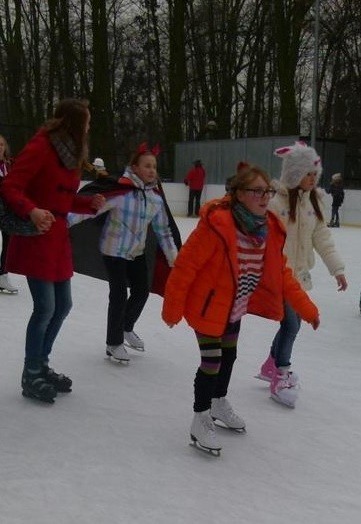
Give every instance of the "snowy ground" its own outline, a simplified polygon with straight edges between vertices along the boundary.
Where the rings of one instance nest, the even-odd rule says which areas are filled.
[[[44,405],[21,397],[19,385],[23,356],[24,334],[31,307],[30,297],[24,278],[14,275],[11,280],[19,286],[19,296],[0,296],[1,326],[0,413],[0,524],[211,524],[357,524],[361,511],[361,418],[360,414],[361,326],[358,304],[360,288],[361,228],[341,228],[332,231],[346,262],[349,291],[337,294],[335,283],[319,261],[313,272],[315,287],[312,295],[321,309],[321,325],[318,332],[304,324],[294,352],[294,367],[303,382],[295,411],[278,405],[269,398],[267,385],[253,378],[266,354],[278,324],[250,316],[244,320],[239,343],[239,353],[231,384],[230,399],[247,423],[247,434],[239,435],[220,429],[219,434],[223,447],[221,458],[212,457],[189,446],[188,435],[192,414],[193,377],[198,363],[198,352],[193,332],[183,323],[171,330],[160,319],[161,299],[152,295],[136,329],[145,340],[147,349],[144,354],[132,352],[129,367],[113,363],[103,359],[107,297],[107,285],[103,282],[77,275],[73,279],[74,307],[55,346],[52,365],[73,377],[74,387],[72,394],[59,396],[54,405]],[[196,223],[195,219],[177,219],[184,238]]]

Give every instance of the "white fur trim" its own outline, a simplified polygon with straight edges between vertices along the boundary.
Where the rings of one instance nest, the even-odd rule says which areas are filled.
[[[282,158],[282,165],[280,182],[289,189],[296,188],[307,174],[313,172],[317,173],[317,183],[323,170],[322,169],[321,160],[314,148],[308,146],[302,142],[297,142],[293,145],[279,148],[275,151],[275,155]]]

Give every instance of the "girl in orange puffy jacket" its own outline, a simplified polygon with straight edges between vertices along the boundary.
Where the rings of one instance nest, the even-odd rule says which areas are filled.
[[[221,448],[216,436],[213,420],[219,420],[229,428],[244,431],[245,423],[233,410],[226,396],[236,355],[241,319],[247,312],[275,320],[282,320],[284,300],[290,303],[303,319],[317,329],[319,322],[318,310],[286,265],[283,249],[286,235],[282,224],[267,208],[269,199],[274,193],[267,175],[260,168],[246,165],[232,180],[230,195],[208,203],[201,210],[200,221],[180,251],[167,282],[162,313],[164,321],[171,327],[184,318],[195,331],[200,349],[201,361],[194,382],[194,415],[191,427],[191,439],[201,447],[218,452]]]

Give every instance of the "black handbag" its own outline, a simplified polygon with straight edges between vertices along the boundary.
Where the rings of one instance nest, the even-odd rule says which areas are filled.
[[[23,219],[10,210],[1,197],[0,198],[0,229],[4,232],[9,235],[34,236],[40,234],[34,223],[29,219]]]

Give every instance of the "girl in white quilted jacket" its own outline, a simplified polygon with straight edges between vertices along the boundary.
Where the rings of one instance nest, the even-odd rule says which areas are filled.
[[[322,171],[321,161],[315,150],[302,142],[297,142],[293,145],[277,149],[274,154],[282,159],[282,167],[280,180],[275,182],[277,193],[268,206],[282,220],[287,232],[287,236],[284,251],[288,258],[289,265],[294,271],[295,275],[305,290],[310,290],[312,286],[310,271],[315,264],[315,251],[318,253],[331,275],[335,277],[339,292],[347,289],[347,283],[344,273],[344,264],[337,251],[325,219],[323,200],[324,191],[316,187]],[[301,325],[301,319],[289,305],[285,302],[285,315],[280,324],[280,328],[272,342],[270,354],[262,366],[257,378],[270,382],[271,398],[289,407],[294,407],[297,398],[298,384],[298,376],[290,371],[291,357],[294,342]]]

